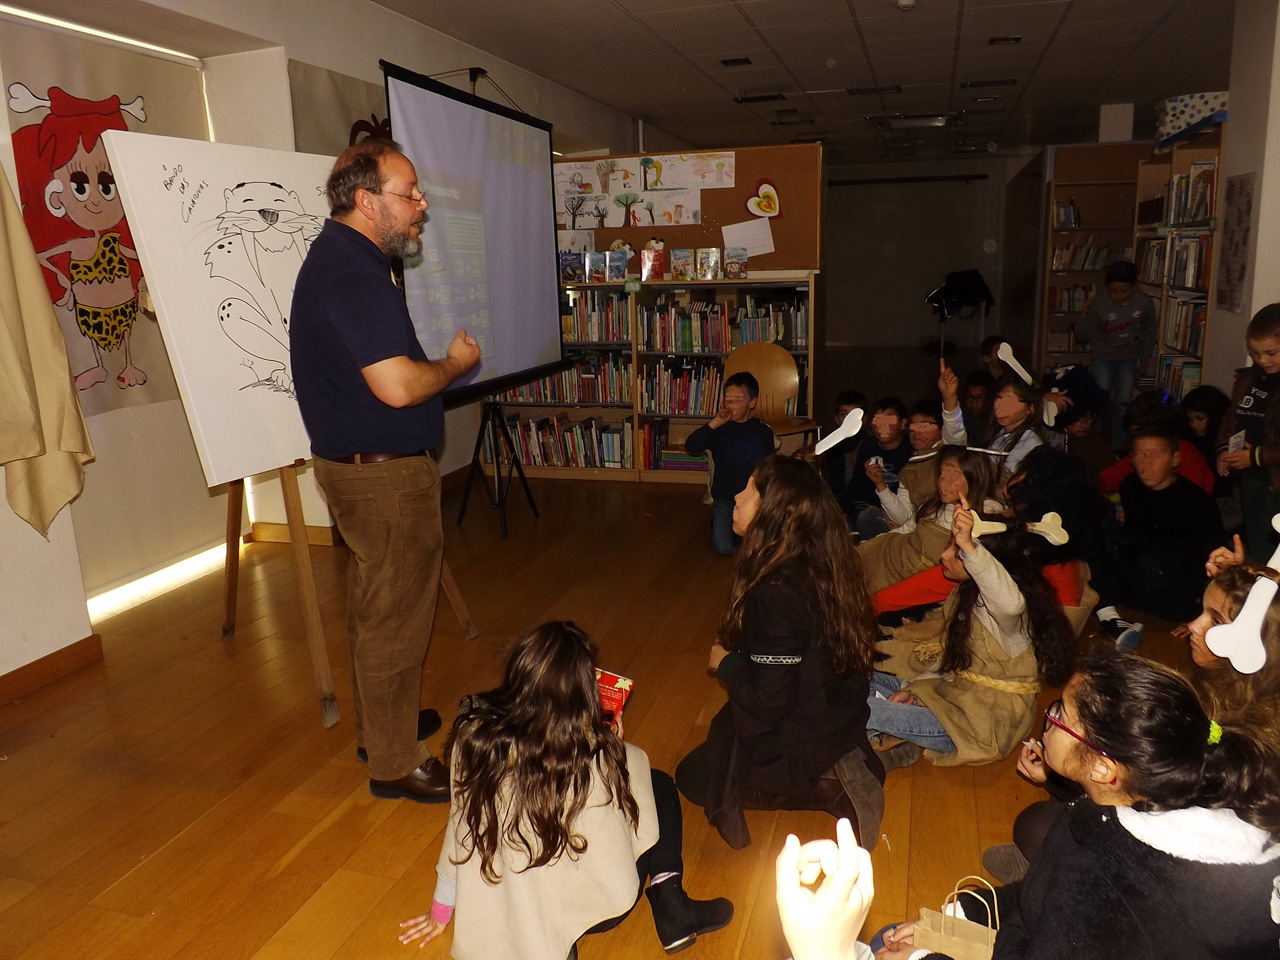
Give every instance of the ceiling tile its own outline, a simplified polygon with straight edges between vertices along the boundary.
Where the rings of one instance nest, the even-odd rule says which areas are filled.
[[[741,0],[738,5],[742,13],[757,26],[764,27],[825,21],[839,21],[852,22],[846,0]]]

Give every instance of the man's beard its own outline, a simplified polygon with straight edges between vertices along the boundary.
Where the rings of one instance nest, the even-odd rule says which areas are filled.
[[[390,227],[383,228],[379,235],[379,246],[386,255],[406,260],[418,256],[422,250],[422,242],[420,238],[412,238],[411,233],[411,225],[401,229]]]

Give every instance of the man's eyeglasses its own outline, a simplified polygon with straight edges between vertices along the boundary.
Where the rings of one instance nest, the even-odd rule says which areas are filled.
[[[1090,749],[1111,760],[1107,752],[1091,742],[1065,724],[1062,719],[1063,701],[1059,698],[1049,705],[1046,710],[1045,717],[1046,723],[1063,731]]]
[[[410,201],[416,205],[422,203],[425,199],[424,195],[418,192],[416,196],[412,194],[407,195],[398,193],[380,188],[369,188],[369,192],[380,194],[386,194]]]

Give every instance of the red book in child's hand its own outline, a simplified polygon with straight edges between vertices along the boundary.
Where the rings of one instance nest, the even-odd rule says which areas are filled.
[[[596,668],[595,673],[600,694],[603,719],[609,726],[614,726],[616,717],[621,714],[632,690],[633,680],[609,671]]]

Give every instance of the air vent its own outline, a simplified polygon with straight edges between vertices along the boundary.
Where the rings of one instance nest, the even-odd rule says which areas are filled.
[[[997,87],[1012,86],[1019,82],[1014,78],[1008,79],[983,80],[967,81],[963,82],[959,85],[961,89],[971,89]]]
[[[901,86],[896,84],[876,87],[864,87],[848,88],[847,93],[852,96],[873,95],[887,95],[898,94],[902,92]]]
[[[1005,36],[993,36],[988,39],[988,44],[993,46],[1010,45],[1019,44],[1023,39],[1021,36],[1007,35]]]
[[[748,57],[734,57],[721,60],[722,65],[726,67],[735,67],[751,65],[753,61]]]
[[[782,93],[773,93],[770,94],[743,95],[735,98],[735,102],[741,104],[748,104],[765,102],[784,101],[788,98]]]

